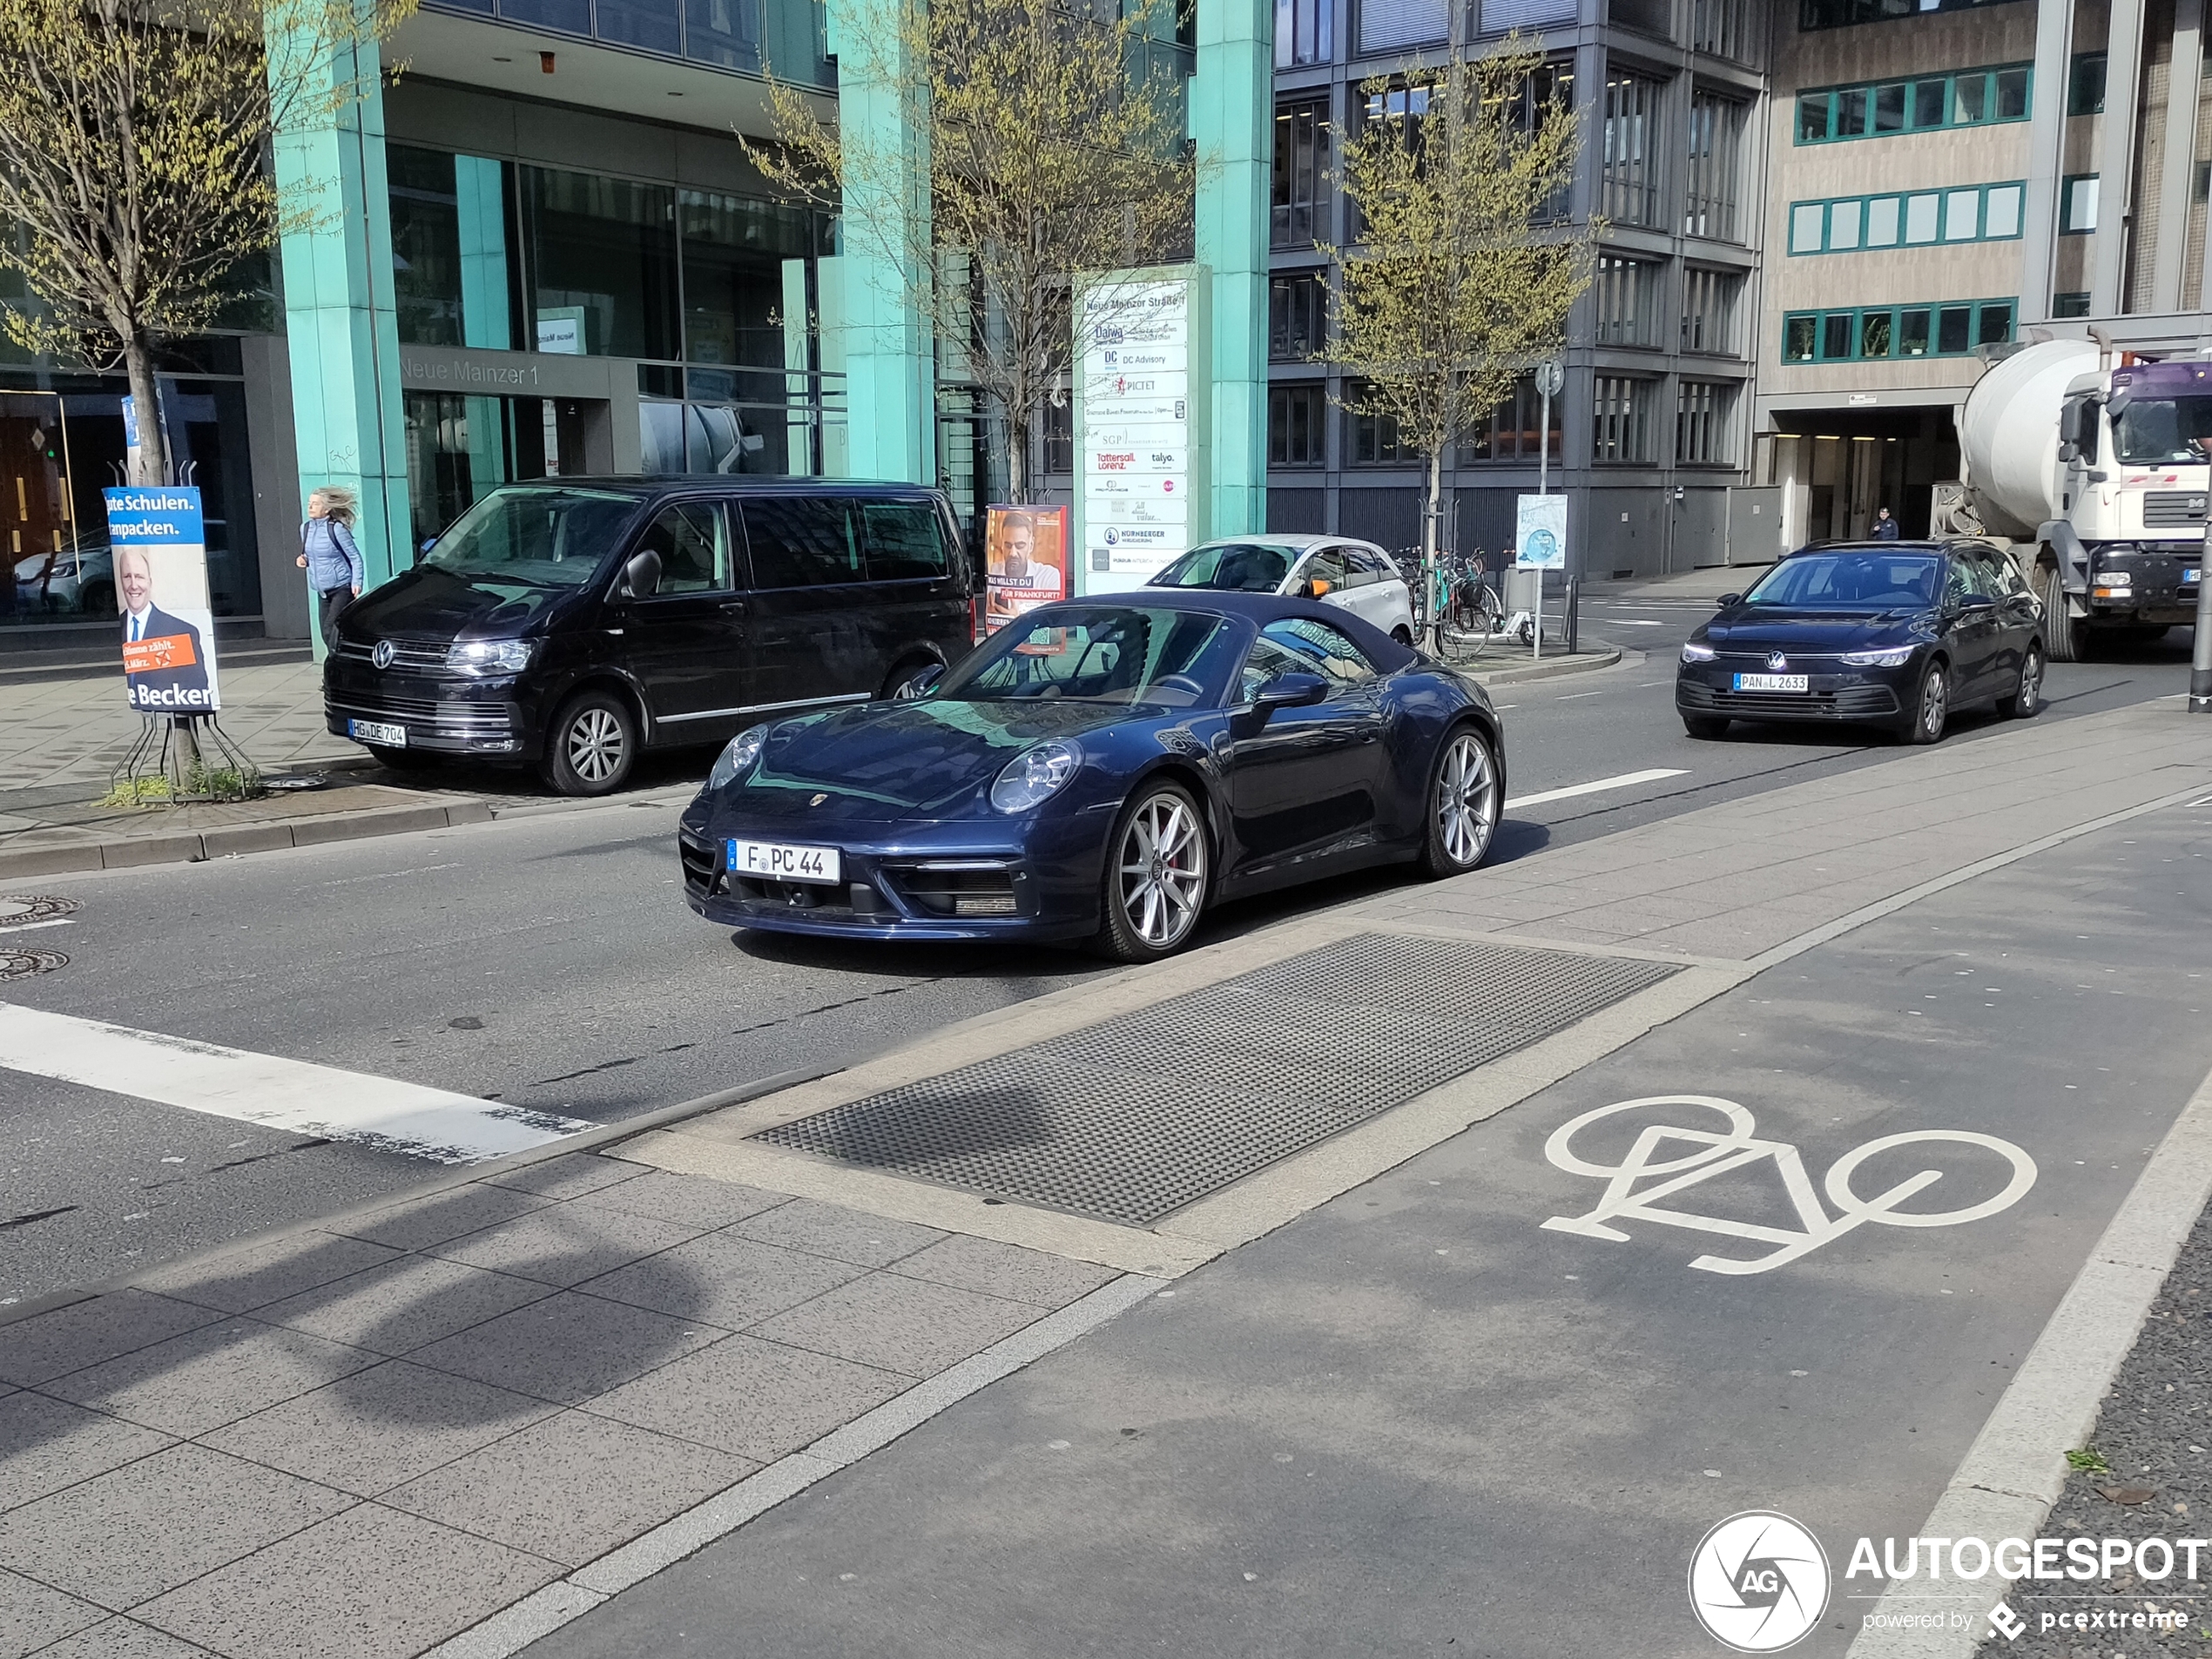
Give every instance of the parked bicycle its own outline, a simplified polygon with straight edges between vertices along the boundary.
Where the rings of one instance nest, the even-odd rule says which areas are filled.
[[[1412,604],[1415,637],[1442,661],[1457,664],[1476,659],[1508,626],[1502,604],[1480,550],[1467,556],[1440,550],[1434,565],[1425,570],[1420,549],[1404,549],[1392,555],[1403,571]]]

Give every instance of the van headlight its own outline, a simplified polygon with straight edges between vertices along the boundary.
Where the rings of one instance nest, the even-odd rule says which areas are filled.
[[[716,759],[706,783],[709,791],[723,788],[751,771],[763,751],[770,729],[765,724],[748,729],[732,738]]]
[[[1002,770],[990,789],[990,804],[1001,813],[1016,813],[1035,807],[1065,786],[1082,762],[1081,749],[1073,742],[1052,738],[1036,745],[1014,758]]]
[[[518,673],[527,667],[533,653],[535,642],[522,640],[467,640],[455,643],[448,651],[444,664],[449,671],[482,676]]]

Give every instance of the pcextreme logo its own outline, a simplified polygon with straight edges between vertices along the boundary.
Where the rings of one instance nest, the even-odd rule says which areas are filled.
[[[1708,1531],[1692,1555],[1689,1575],[1689,1596],[1694,1613],[1709,1635],[1737,1653],[1776,1653],[1794,1645],[1817,1625],[1827,1606],[1831,1585],[1830,1566],[1821,1545],[1810,1531],[1791,1518],[1774,1512],[1751,1511],[1728,1517]]]

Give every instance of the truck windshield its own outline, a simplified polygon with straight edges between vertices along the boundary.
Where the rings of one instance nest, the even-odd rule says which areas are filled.
[[[2115,452],[2121,462],[2134,464],[2205,464],[2212,448],[2212,396],[2191,396],[2170,399],[2136,398],[2128,402],[2113,421]]]
[[[421,564],[461,577],[521,583],[542,587],[576,588],[590,579],[638,502],[627,494],[565,488],[523,487],[498,489],[475,503],[440,538]]]

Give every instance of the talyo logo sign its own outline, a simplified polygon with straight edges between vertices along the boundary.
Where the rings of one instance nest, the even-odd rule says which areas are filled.
[[[1794,1519],[1772,1512],[1751,1511],[1729,1517],[1709,1530],[1691,1557],[1688,1593],[1695,1614],[1710,1635],[1734,1651],[1756,1654],[1777,1653],[1793,1645],[1816,1627],[1827,1606],[1831,1583],[1828,1561],[1817,1540]]]

